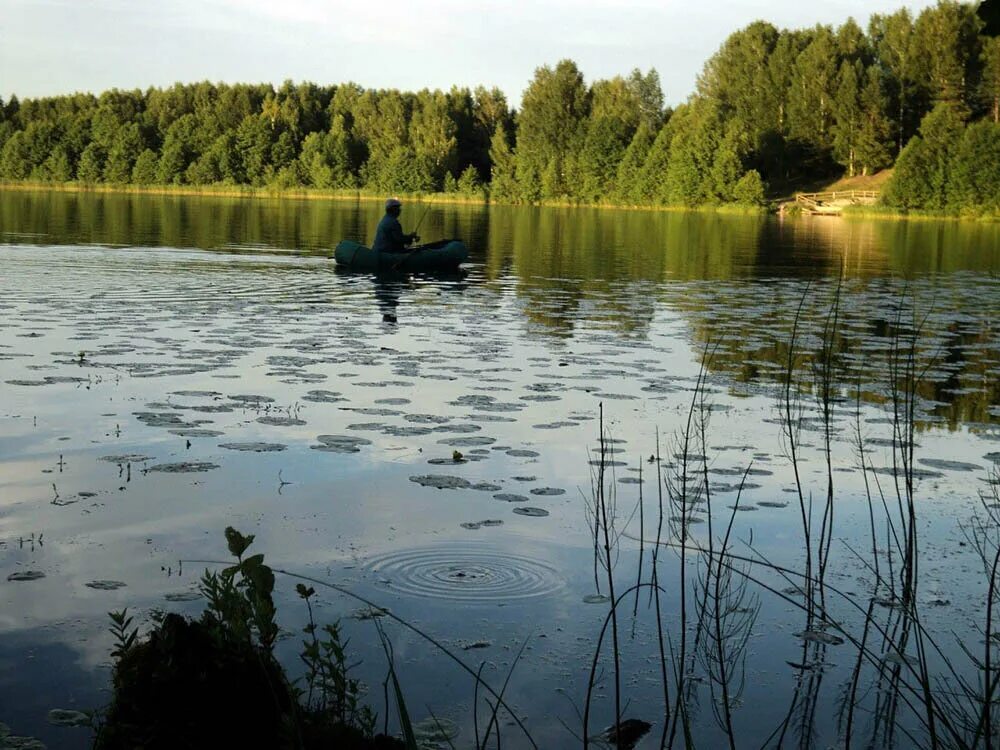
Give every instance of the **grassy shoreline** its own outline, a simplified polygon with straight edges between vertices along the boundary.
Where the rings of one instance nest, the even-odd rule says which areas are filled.
[[[384,194],[358,189],[322,189],[303,187],[287,188],[241,185],[156,185],[60,183],[28,181],[0,181],[0,190],[13,190],[29,192],[48,192],[232,198],[357,202],[379,202],[385,199]],[[474,206],[522,206],[552,208],[585,208],[636,211],[712,213],[734,215],[778,214],[782,205],[791,205],[793,209],[784,215],[798,215],[789,199],[773,200],[766,206],[752,206],[731,203],[694,206],[629,204],[606,202],[592,203],[558,199],[550,199],[524,204],[490,200],[485,194],[474,196],[451,193],[399,193],[399,197],[413,203]],[[846,218],[903,221],[958,221],[980,223],[1000,223],[1000,212],[910,211],[887,206],[846,206],[841,215]]]
[[[385,200],[385,194],[355,189],[340,189],[336,190],[301,187],[292,188],[258,187],[243,185],[207,185],[203,186],[177,185],[87,184],[75,182],[60,183],[27,181],[0,181],[0,190],[16,190],[28,192],[49,192],[150,195],[163,196],[224,197],[262,199],[321,200],[364,202],[379,202]],[[473,196],[450,193],[397,193],[398,197],[410,202],[419,203],[477,206],[523,206],[557,208],[589,208],[623,210],[690,212],[706,212],[747,215],[755,215],[771,212],[771,207],[736,204],[721,204],[697,206],[673,206],[580,202],[556,199],[544,200],[529,204],[494,201],[484,195]]]

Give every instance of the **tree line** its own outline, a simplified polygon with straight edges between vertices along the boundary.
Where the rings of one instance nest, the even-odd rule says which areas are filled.
[[[538,68],[515,112],[501,91],[484,87],[412,92],[366,89],[356,84],[177,84],[173,87],[0,101],[0,178],[8,180],[153,185],[242,185],[287,188],[356,189],[381,193],[446,192],[510,202],[560,200],[646,205],[761,204],[769,182],[776,191],[837,174],[865,175],[899,163],[885,200],[901,208],[959,208],[996,202],[1000,189],[1000,39],[985,35],[974,5],[945,0],[913,17],[907,10],[872,16],[865,31],[851,18],[841,25],[784,31],[760,20],[732,34],[705,65],[694,94],[676,109],[667,109],[656,69],[587,83],[573,60]]]

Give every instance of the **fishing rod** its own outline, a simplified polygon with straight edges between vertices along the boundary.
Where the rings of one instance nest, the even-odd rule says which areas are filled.
[[[412,234],[416,235],[420,225],[421,225],[429,210],[430,206],[431,205],[427,205],[424,210],[420,217],[417,224],[414,228]]]

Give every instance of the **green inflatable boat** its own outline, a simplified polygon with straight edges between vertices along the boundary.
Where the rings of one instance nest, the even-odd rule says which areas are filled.
[[[400,272],[454,271],[462,262],[468,260],[468,251],[464,243],[456,239],[447,239],[414,247],[402,252],[377,252],[355,241],[343,240],[337,245],[334,255],[338,268],[373,273]]]

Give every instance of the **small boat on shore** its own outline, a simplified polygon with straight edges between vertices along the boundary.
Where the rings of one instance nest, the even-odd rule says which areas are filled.
[[[468,259],[468,251],[464,243],[456,239],[445,239],[411,248],[401,252],[377,252],[355,241],[343,240],[337,245],[334,255],[337,265],[350,270],[373,273],[397,272],[454,271],[460,264]]]

